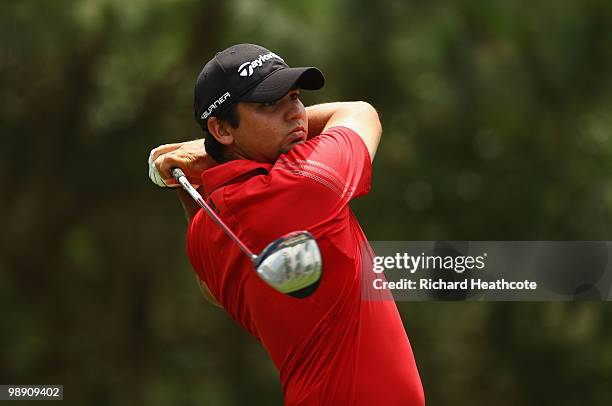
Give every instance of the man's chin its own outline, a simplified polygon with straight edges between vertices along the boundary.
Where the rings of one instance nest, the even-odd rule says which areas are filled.
[[[285,154],[291,151],[291,149],[297,144],[290,144],[292,145],[285,146],[280,149],[281,154]]]
[[[282,146],[279,150],[281,155],[282,154],[285,154],[291,151],[293,147],[305,143],[305,141],[303,140],[298,140],[286,146]]]

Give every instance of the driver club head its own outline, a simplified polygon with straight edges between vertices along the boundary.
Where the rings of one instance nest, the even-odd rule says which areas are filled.
[[[312,234],[306,231],[297,231],[285,235],[271,242],[253,261],[257,273],[266,283],[279,292],[298,298],[305,298],[314,292],[318,287],[322,273],[322,257],[317,243]]]

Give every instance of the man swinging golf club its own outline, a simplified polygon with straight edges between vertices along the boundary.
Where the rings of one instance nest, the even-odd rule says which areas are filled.
[[[372,272],[363,272],[364,260],[372,255],[366,238],[348,204],[351,199],[369,193],[372,164],[381,135],[381,125],[375,108],[364,102],[326,103],[305,108],[300,99],[300,90],[318,90],[324,85],[324,77],[317,68],[290,68],[280,56],[258,45],[238,44],[220,52],[205,65],[196,82],[194,107],[196,120],[204,131],[204,139],[160,146],[154,149],[149,158],[149,176],[158,186],[171,187],[179,185],[171,170],[179,167],[190,182],[201,186],[198,190],[222,224],[216,221],[181,189],[179,195],[190,221],[187,234],[187,252],[205,296],[219,306],[262,343],[279,371],[286,405],[424,405],[424,395],[411,348],[395,304],[388,296],[363,298],[362,285]],[[240,247],[239,243],[260,254],[269,243],[298,230],[310,233],[318,244],[323,271],[295,296],[292,288],[285,291],[254,272],[251,260]],[[290,240],[292,260],[305,262],[301,246]],[[282,267],[289,280],[296,265],[292,262]]]

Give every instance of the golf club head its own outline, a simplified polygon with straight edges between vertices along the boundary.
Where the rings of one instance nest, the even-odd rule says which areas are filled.
[[[254,265],[259,276],[268,284],[279,292],[298,298],[307,297],[315,291],[319,284],[322,272],[322,259],[318,245],[311,233],[304,231],[297,231],[285,235],[275,240],[266,247],[254,261]]]

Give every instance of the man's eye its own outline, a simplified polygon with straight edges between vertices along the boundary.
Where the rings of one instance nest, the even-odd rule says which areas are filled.
[[[262,102],[261,105],[265,107],[271,107],[276,105],[278,101],[272,101],[270,102]]]

